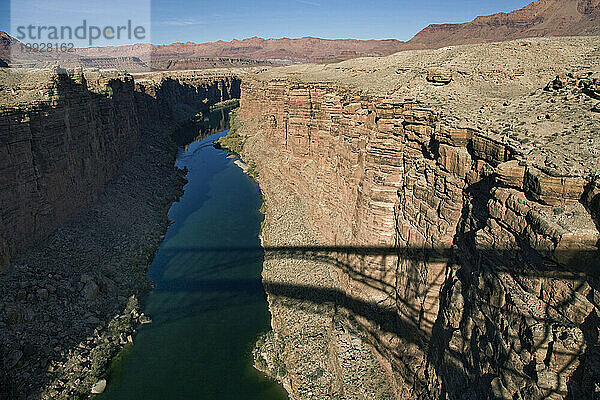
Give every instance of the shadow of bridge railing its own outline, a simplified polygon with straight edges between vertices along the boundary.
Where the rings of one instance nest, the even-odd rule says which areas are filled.
[[[371,271],[373,264],[404,263],[415,268],[427,268],[428,263],[440,263],[448,267],[455,262],[463,266],[466,260],[473,268],[493,274],[508,273],[519,285],[520,279],[545,278],[569,281],[573,290],[561,300],[546,303],[546,309],[539,319],[549,330],[555,317],[564,312],[564,308],[577,301],[578,291],[586,284],[597,290],[600,273],[600,253],[596,250],[560,250],[551,252],[533,251],[526,249],[478,249],[474,251],[460,251],[456,247],[446,248],[417,248],[386,246],[264,246],[229,246],[225,247],[177,247],[160,249],[164,254],[209,253],[216,255],[227,254],[223,262],[216,262],[210,269],[235,268],[241,260],[245,263],[266,260],[307,260],[329,264],[347,273],[350,278],[389,295],[394,301],[394,305],[369,300],[368,296],[356,297],[338,288],[307,284],[291,283],[270,278],[262,282],[266,294],[278,298],[296,301],[300,304],[330,304],[352,316],[359,317],[369,322],[368,333],[375,338],[380,336],[377,331],[392,333],[405,341],[426,349],[430,346],[431,337],[435,332],[437,313],[425,316],[426,325],[435,329],[422,329],[421,323],[399,309],[408,310],[412,316],[422,314],[421,305],[408,302],[398,292],[394,282],[384,281]],[[467,364],[466,356],[446,347],[444,351],[448,356]],[[220,283],[219,290],[235,290],[239,285],[225,281]],[[432,289],[433,282],[429,282],[416,295],[427,295]],[[502,313],[519,317],[517,309],[505,308]],[[187,282],[190,287],[206,288],[211,286],[199,283]],[[514,375],[527,377],[529,372],[514,370]],[[388,348],[393,354],[401,354],[401,349]],[[440,297],[440,302],[444,302],[444,293],[431,293]],[[429,349],[431,357],[441,359]],[[570,365],[576,361],[574,356]],[[527,290],[525,283],[522,290]]]
[[[470,254],[457,254],[457,248],[417,248],[386,246],[311,246],[237,246],[215,247],[165,247],[160,250],[166,256],[190,253],[201,254],[210,253],[214,255],[225,254],[222,261],[212,262],[208,269],[219,270],[238,267],[241,263],[245,264],[267,260],[283,260],[287,259],[306,260],[329,264],[348,274],[351,279],[393,297],[396,304],[414,315],[420,314],[427,326],[431,327],[435,322],[435,313],[423,318],[423,310],[398,295],[394,282],[383,280],[378,274],[371,271],[373,264],[399,263],[403,262],[414,268],[426,268],[429,263],[449,264],[468,257],[472,265],[478,264],[489,272],[510,274],[518,283],[521,278],[549,278],[565,280],[574,283],[574,293],[585,283],[597,289],[600,272],[600,252],[592,250],[560,250],[545,255],[534,251],[524,260],[521,249],[493,250],[480,249]],[[409,325],[421,326],[418,320],[406,321],[397,318],[400,314],[398,309],[384,308],[378,303],[352,297],[336,288],[325,288],[315,285],[297,285],[266,280],[262,283],[267,294],[315,303],[332,302],[376,323],[384,330],[395,333],[410,331]],[[431,293],[433,282],[429,282],[412,295],[419,297]],[[185,285],[194,288],[210,288],[211,284],[186,280]],[[227,280],[217,286],[221,290],[228,290]],[[426,339],[415,331],[414,339],[420,341]],[[567,298],[560,304],[565,305],[575,297]],[[173,288],[182,289],[182,285],[173,282]],[[230,289],[234,290],[238,286],[231,280]]]
[[[331,246],[310,245],[306,246],[247,246],[205,247],[166,247],[160,250],[165,255],[188,253],[222,253],[244,255],[249,260],[258,260],[264,256],[265,259],[298,259],[324,261],[333,261],[345,256],[364,257],[380,257],[385,260],[389,257],[395,257],[400,260],[420,262],[446,262],[458,259],[464,259],[465,255],[456,254],[460,251],[456,247],[442,248],[400,247],[390,246]],[[493,266],[496,272],[505,271],[517,276],[544,277],[551,277],[564,279],[577,278],[600,278],[600,252],[596,250],[566,250],[544,251],[540,250],[530,251],[527,268],[516,268],[507,266],[506,261],[522,257],[523,249],[477,249],[467,256],[472,263]],[[220,264],[216,263],[214,267],[226,267],[228,263]],[[350,272],[353,265],[346,265]]]

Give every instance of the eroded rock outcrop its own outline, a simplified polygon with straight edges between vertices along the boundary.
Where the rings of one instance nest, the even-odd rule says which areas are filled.
[[[522,46],[511,42],[492,46],[502,60],[481,56],[491,49],[481,45],[435,52],[398,54],[372,63],[364,59],[335,65],[277,69],[244,78],[237,132],[243,139],[243,156],[255,164],[268,209],[262,236],[266,252],[264,278],[271,309],[277,355],[264,358],[282,360],[288,374],[277,373],[294,398],[562,398],[568,395],[590,398],[597,394],[598,303],[598,252],[596,156],[575,144],[563,149],[547,140],[547,104],[555,115],[569,115],[551,129],[559,132],[572,122],[569,141],[582,141],[599,126],[586,105],[591,101],[576,77],[579,72],[568,72],[574,82],[557,95],[542,90],[559,72],[585,58],[596,68],[599,61],[588,41],[531,41]],[[439,59],[459,72],[443,86],[430,85]],[[558,64],[534,61],[543,54]],[[532,61],[515,72],[513,63],[527,62]],[[511,129],[495,130],[508,120]]]

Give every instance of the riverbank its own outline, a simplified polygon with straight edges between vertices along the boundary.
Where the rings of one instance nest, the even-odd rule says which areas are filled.
[[[255,368],[279,382],[293,399],[354,398],[392,399],[395,388],[387,377],[379,355],[362,332],[350,323],[356,316],[344,307],[335,294],[345,277],[332,267],[330,258],[319,259],[312,252],[322,246],[331,246],[310,220],[310,207],[305,200],[290,192],[285,185],[268,173],[260,174],[256,171],[267,171],[261,163],[267,161],[274,163],[278,161],[278,149],[265,142],[261,136],[249,137],[248,132],[262,128],[250,120],[243,121],[234,116],[231,124],[237,126],[233,133],[219,140],[221,146],[240,155],[245,165],[252,165],[254,172],[244,171],[260,184],[263,201],[261,211],[265,216],[261,229],[261,243],[265,251],[262,276],[269,305],[272,330],[258,339],[253,352]],[[257,159],[258,153],[265,158]]]
[[[1,207],[0,252],[0,369],[0,399],[75,398],[89,396],[91,389],[103,376],[110,359],[133,340],[136,326],[149,320],[139,313],[139,301],[151,287],[145,272],[169,224],[166,211],[182,193],[186,172],[175,169],[174,162],[177,148],[172,139],[174,129],[202,111],[210,114],[205,120],[224,120],[224,109],[209,113],[210,106],[239,97],[239,77],[231,70],[150,74],[133,77],[127,74],[74,70],[28,70],[21,74],[3,71],[2,92],[13,96],[3,101],[0,118],[0,153],[4,154],[0,179],[3,183]],[[42,93],[39,85],[49,89]],[[196,136],[205,132],[198,128]]]

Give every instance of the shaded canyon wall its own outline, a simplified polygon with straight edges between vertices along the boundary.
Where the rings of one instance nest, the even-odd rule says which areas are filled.
[[[218,102],[239,97],[239,79],[230,74],[198,74],[194,77],[172,75],[146,76],[135,83],[133,76],[108,73],[55,70],[42,73],[31,92],[33,100],[3,107],[0,112],[0,265],[6,265],[14,252],[39,242],[71,216],[95,201],[106,185],[117,173],[120,162],[134,150],[146,126],[159,124],[167,129]],[[18,87],[12,90],[24,92],[28,89]]]

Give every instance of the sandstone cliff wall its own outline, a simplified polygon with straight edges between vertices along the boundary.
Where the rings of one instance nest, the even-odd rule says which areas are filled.
[[[592,215],[599,199],[594,177],[553,176],[527,161],[517,145],[503,137],[455,126],[443,113],[416,100],[385,100],[330,83],[308,83],[290,78],[254,79],[247,76],[243,82],[238,132],[245,138],[244,157],[255,163],[268,209],[263,235],[267,256],[264,274],[276,334],[283,342],[280,356],[289,373],[280,377],[294,398],[323,398],[334,395],[344,398],[559,398],[569,394],[593,396],[597,373],[592,366],[598,349],[596,258],[599,235]],[[315,241],[305,246],[306,233],[282,222],[298,208],[296,225],[312,226]],[[379,366],[363,365],[365,340]],[[326,355],[318,369],[310,365],[310,352]],[[311,344],[293,331],[312,332]],[[323,303],[306,315],[307,302]],[[304,258],[305,264],[289,264],[289,258]]]
[[[43,239],[68,218],[95,201],[119,168],[120,162],[134,150],[143,132],[144,126],[162,124],[166,126],[180,122],[218,102],[239,97],[239,80],[230,74],[197,75],[192,77],[173,75],[147,76],[137,84],[131,76],[112,73],[52,71],[36,71],[29,80],[26,74],[18,78],[7,74],[6,80],[19,79],[17,84],[7,90],[15,95],[18,101],[7,100],[0,113],[0,265],[6,264],[12,254]]]
[[[225,70],[217,70],[217,72],[186,72],[149,74],[136,77],[136,85],[137,91],[146,95],[152,99],[152,105],[158,108],[154,110],[160,114],[161,118],[174,119],[178,121],[183,121],[219,102],[240,98],[240,78]]]

